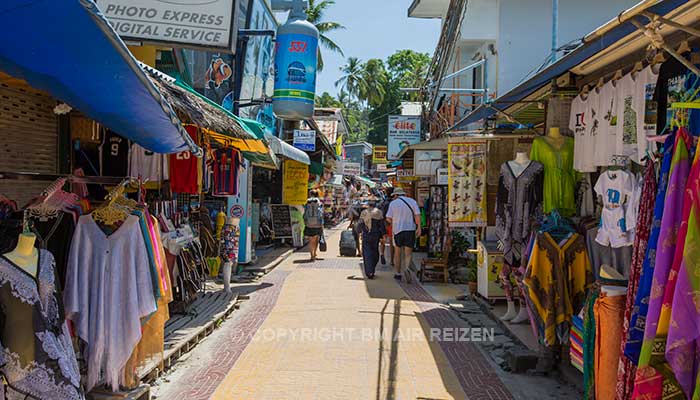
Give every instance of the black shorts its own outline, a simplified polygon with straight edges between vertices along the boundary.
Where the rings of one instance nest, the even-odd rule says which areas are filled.
[[[304,232],[304,236],[309,237],[320,236],[323,232],[323,228],[319,227],[305,227]]]
[[[413,248],[415,244],[416,238],[416,232],[413,230],[409,231],[402,231],[394,235],[394,245],[398,247],[408,247]]]

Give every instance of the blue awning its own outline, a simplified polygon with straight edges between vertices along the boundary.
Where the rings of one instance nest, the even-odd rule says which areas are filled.
[[[583,44],[570,53],[525,82],[489,104],[480,106],[462,119],[447,131],[464,130],[470,124],[489,117],[510,107],[514,104],[521,101],[553,80],[599,52],[606,49],[637,30],[631,22],[626,21],[591,41]],[[663,16],[688,2],[690,0],[664,0],[646,9],[651,13]]]
[[[160,153],[171,153],[189,150],[200,156],[203,152],[191,139],[170,106],[140,68],[126,46],[117,35],[92,0],[3,0],[0,4],[0,25],[5,33],[0,36],[0,70],[14,77],[27,81],[31,86],[45,91],[114,131],[138,143],[149,150]]]

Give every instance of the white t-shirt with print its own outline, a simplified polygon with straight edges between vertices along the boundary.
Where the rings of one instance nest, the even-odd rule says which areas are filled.
[[[591,172],[595,170],[595,166],[593,164],[594,144],[590,135],[591,121],[590,114],[591,110],[589,104],[589,100],[597,101],[598,95],[592,96],[590,92],[585,99],[579,95],[574,98],[571,106],[569,127],[574,134],[574,169],[581,172]]]
[[[599,99],[600,109],[600,126],[598,134],[595,138],[595,143],[594,162],[596,166],[608,166],[612,164],[613,156],[615,152],[617,143],[617,114],[618,110],[617,105],[617,85],[612,81],[610,81],[600,89]]]
[[[152,152],[135,143],[131,145],[129,160],[129,176],[134,177],[140,177],[151,182],[160,182],[169,179],[168,155]]]
[[[415,200],[411,198],[403,196],[401,196],[392,201],[389,205],[386,217],[392,219],[392,232],[394,235],[404,231],[415,231],[417,228],[415,222],[415,216],[420,214],[419,206]]]
[[[616,248],[632,245],[634,241],[634,231],[635,227],[633,221],[627,221],[627,208],[630,204],[630,200],[635,191],[636,181],[634,177],[631,173],[624,171],[607,171],[601,174],[595,185],[594,189],[597,195],[601,196],[603,201],[603,209],[601,215],[601,221],[596,240],[599,244]]]
[[[658,75],[651,66],[635,74],[627,74],[617,83],[620,88],[618,95],[618,137],[617,152],[628,157],[638,164],[645,155],[649,144],[646,138],[648,134],[652,136],[656,134],[656,105],[653,97]]]

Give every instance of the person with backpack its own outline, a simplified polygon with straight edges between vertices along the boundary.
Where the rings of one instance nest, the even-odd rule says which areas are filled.
[[[415,245],[416,238],[421,235],[421,218],[419,206],[416,201],[406,195],[405,191],[400,187],[396,187],[392,193],[394,200],[390,203],[386,217],[388,221],[392,224],[392,228],[396,255],[396,270],[395,279],[401,280],[402,274],[407,283],[412,283],[413,279],[413,273],[411,269],[413,249]]]
[[[318,192],[315,190],[311,190],[305,206],[303,215],[305,227],[304,231],[304,235],[308,238],[311,257],[311,261],[316,261],[318,247],[322,234],[323,236],[323,208],[321,200],[318,197]]]
[[[374,279],[376,267],[379,260],[379,242],[386,232],[386,227],[382,211],[376,207],[377,203],[377,198],[371,197],[367,202],[367,207],[361,213],[359,218],[358,227],[362,237],[362,253],[365,276],[369,279]]]

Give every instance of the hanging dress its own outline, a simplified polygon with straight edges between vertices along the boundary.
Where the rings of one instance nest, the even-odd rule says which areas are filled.
[[[565,137],[562,147],[558,149],[553,146],[543,137],[538,137],[533,142],[531,150],[530,159],[538,162],[542,164],[544,168],[543,203],[543,212],[548,213],[556,209],[562,216],[573,216],[576,212],[576,200],[575,196],[576,174],[573,167],[574,149],[574,140],[569,137]]]
[[[673,155],[675,140],[675,134],[671,134],[665,141],[654,208],[654,213],[647,247],[645,253],[643,263],[629,325],[624,352],[626,357],[630,359],[635,365],[638,361],[643,338],[650,293],[652,284],[658,239],[661,229],[661,221],[664,214],[667,189]]]
[[[585,241],[581,235],[573,234],[561,242],[556,242],[549,233],[539,233],[530,257],[529,269],[523,281],[534,311],[538,315],[537,319],[543,323],[543,341],[545,345],[550,346],[560,343],[567,343],[571,318],[575,309],[579,310],[585,299],[586,291],[592,283],[592,277],[590,265],[586,251]]]
[[[8,385],[5,395],[12,399],[64,400],[85,399],[80,385],[80,375],[68,328],[65,320],[57,282],[54,259],[50,252],[40,249],[37,266],[37,277],[32,276],[4,256],[0,256],[0,297],[2,306],[0,310],[0,376],[4,376]],[[3,389],[0,385],[0,396]]]
[[[653,161],[648,161],[645,170],[643,187],[640,200],[640,204],[635,233],[635,240],[630,271],[623,323],[621,350],[619,360],[616,392],[618,400],[626,400],[631,398],[636,369],[636,365],[624,355],[633,307],[647,247],[653,218],[654,202],[657,191],[657,179]]]
[[[522,256],[523,249],[530,237],[532,222],[536,220],[542,210],[542,189],[544,169],[541,163],[532,160],[525,168],[520,175],[516,176],[509,162],[503,163],[501,167],[496,202],[496,233],[499,240],[503,245],[503,252],[506,264],[511,267],[516,267]]]
[[[655,396],[663,390],[668,397],[671,392],[677,393],[680,389],[670,382],[663,384],[664,378],[660,373],[651,373],[650,366],[652,352],[663,352],[663,348],[655,348],[656,336],[659,324],[666,286],[672,266],[679,232],[681,224],[683,208],[683,200],[690,167],[688,149],[690,138],[685,128],[680,128],[677,133],[665,204],[666,210],[663,217],[657,247],[652,284],[650,293],[643,340],[638,365],[639,370],[645,369],[636,380],[634,392],[635,397],[650,395]]]
[[[667,343],[665,357],[677,381],[688,398],[696,399],[700,398],[700,370],[700,309],[700,186],[700,143],[699,141],[687,186],[685,202],[689,210],[687,218],[684,225],[685,239],[683,243],[679,242],[677,256],[679,265],[675,290],[672,300],[670,320],[668,327]]]

